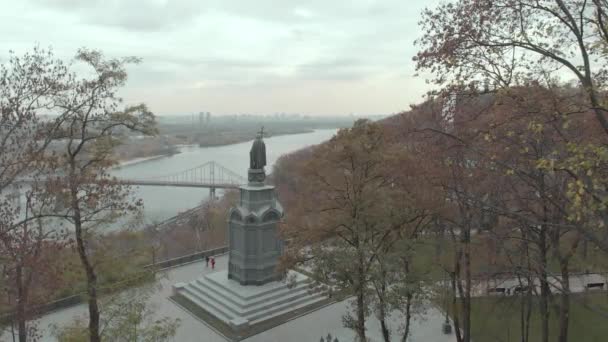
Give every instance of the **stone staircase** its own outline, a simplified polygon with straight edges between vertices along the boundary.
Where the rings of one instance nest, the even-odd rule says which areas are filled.
[[[217,272],[202,277],[186,284],[174,284],[175,292],[237,330],[269,319],[316,303],[326,298],[325,292],[318,288],[310,288],[310,280],[304,275],[293,272],[292,274],[295,279],[291,282],[274,282],[260,286],[243,286],[232,280],[228,280],[226,272]]]

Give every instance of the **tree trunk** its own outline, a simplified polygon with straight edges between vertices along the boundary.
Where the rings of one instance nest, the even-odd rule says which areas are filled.
[[[452,301],[453,321],[456,338],[457,342],[463,342],[461,330],[460,325],[460,312],[459,307],[457,303],[457,287],[456,283],[459,279],[456,274],[459,272],[459,263],[456,259],[455,265],[456,267],[456,271],[451,273],[452,297]]]
[[[540,300],[539,307],[541,318],[541,342],[549,342],[549,318],[550,312],[548,306],[550,291],[547,272],[547,238],[546,225],[541,225],[539,240],[539,246],[540,260],[539,264],[540,270],[539,269],[540,294]]]
[[[72,204],[72,208],[74,212],[74,221],[77,249],[81,263],[84,267],[87,281],[87,287],[89,319],[89,337],[91,342],[100,342],[100,338],[99,325],[100,317],[98,305],[97,290],[97,280],[95,272],[89,260],[86,249],[85,243],[83,237],[81,213],[77,195],[78,191],[73,185],[71,188]]]
[[[26,297],[25,290],[23,284],[23,269],[20,263],[16,268],[16,272],[17,294],[17,314],[18,334],[19,342],[26,342],[27,338],[26,313],[25,311],[26,303]]]
[[[585,261],[586,263],[588,256],[588,240],[585,238],[583,241],[582,255],[583,261]],[[587,272],[588,272],[588,269],[584,270]]]
[[[525,342],[529,342],[530,323],[532,311],[532,303],[533,297],[532,292],[531,285],[527,285],[529,286],[527,293],[526,291],[526,299],[527,305],[526,310],[525,331],[524,329],[525,337]],[[529,284],[533,284],[530,281]]]
[[[463,295],[463,328],[464,332],[463,337],[463,342],[470,342],[471,320],[471,274],[470,247],[470,227],[468,227],[463,231],[464,237],[464,258],[465,280],[465,293],[460,295]]]
[[[467,261],[470,266],[470,258],[464,256],[470,254],[467,250],[465,252],[467,244],[463,244],[462,240],[455,261],[455,281],[457,292],[454,293],[459,294],[461,310],[454,309],[457,311],[461,311],[463,321],[462,326],[458,325],[459,327],[456,331],[461,335],[459,342],[470,342],[470,269],[467,269]],[[462,287],[461,264],[464,260],[465,276],[465,287]],[[462,238],[466,241],[466,236]],[[462,234],[466,234],[463,231]]]
[[[520,330],[521,342],[529,342],[529,332],[530,322],[532,307],[532,297],[531,286],[532,282],[528,275],[526,278],[526,283],[524,283],[518,274],[518,281],[521,291],[519,291],[520,299]],[[527,289],[524,294],[523,289]]]
[[[560,269],[562,277],[562,290],[560,296],[561,301],[560,306],[559,329],[559,333],[558,342],[568,342],[569,315],[570,304],[569,297],[570,292],[569,283],[569,279],[568,262],[565,260],[560,260]]]
[[[525,307],[526,309],[525,302],[525,296],[521,295],[520,302],[520,330],[521,342],[526,342],[525,333]],[[523,290],[523,282],[521,281],[521,277],[518,273],[518,280],[519,285]]]
[[[410,330],[411,316],[411,305],[412,297],[413,297],[411,293],[408,293],[406,297],[406,303],[405,322],[405,326],[404,331],[401,342],[406,342],[409,335]]]
[[[401,342],[406,342],[409,335],[410,330],[411,316],[411,304],[413,297],[412,293],[408,290],[406,297],[405,323],[404,331],[402,337]],[[404,268],[407,278],[409,275],[410,269],[408,260],[404,260]]]
[[[359,292],[357,296],[357,317],[356,328],[357,334],[359,338],[359,341],[364,342],[366,341],[365,326],[364,327],[365,322],[364,303],[364,298],[363,291],[359,289]]]
[[[366,342],[365,325],[365,302],[364,298],[365,284],[364,278],[365,276],[363,268],[363,264],[364,260],[361,256],[359,259],[358,274],[357,301],[357,314],[356,331],[359,338],[360,342]]]
[[[379,307],[380,312],[380,316],[381,330],[383,336],[384,342],[390,342],[390,332],[386,323],[386,314],[385,305],[384,303],[380,303],[380,309]]]
[[[600,104],[596,91],[596,89],[590,77],[589,79],[582,81],[583,85],[588,94],[590,101],[596,117],[600,123],[606,134],[608,134],[608,121],[605,116],[605,112]]]
[[[378,297],[379,303],[379,319],[381,326],[381,331],[383,336],[384,342],[390,342],[390,332],[388,327],[386,323],[386,311],[387,307],[385,299],[386,297],[386,282],[387,284],[386,277],[387,275],[384,267],[381,271],[381,280],[380,289]]]
[[[532,310],[532,303],[533,297],[532,295],[533,279],[531,275],[532,269],[530,251],[530,246],[528,242],[529,236],[526,228],[522,227],[521,231],[522,237],[522,255],[521,264],[526,264],[525,283],[522,279],[522,275],[518,273],[518,280],[520,288],[519,294],[521,295],[521,338],[521,342],[529,342],[529,336],[530,322]]]

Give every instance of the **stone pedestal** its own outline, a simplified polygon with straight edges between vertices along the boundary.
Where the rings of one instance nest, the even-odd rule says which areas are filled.
[[[248,179],[249,185],[256,186],[263,186],[264,184],[265,179],[266,175],[265,174],[264,169],[248,169]]]
[[[250,170],[250,184],[240,187],[240,203],[229,211],[229,241],[230,245],[228,277],[238,282],[242,285],[262,285],[272,281],[281,279],[281,275],[275,272],[283,249],[283,243],[280,239],[277,232],[278,224],[283,216],[283,209],[275,197],[274,187],[259,182],[259,174],[255,172],[256,178],[252,179]]]
[[[309,280],[306,276],[296,272],[290,271],[289,281],[274,281],[261,286],[244,286],[233,280],[228,279],[226,271],[219,271],[204,276],[186,284],[179,283],[174,285],[173,291],[204,310],[223,322],[235,331],[243,330],[250,326],[293,311],[311,306],[326,298],[325,291],[311,289]]]

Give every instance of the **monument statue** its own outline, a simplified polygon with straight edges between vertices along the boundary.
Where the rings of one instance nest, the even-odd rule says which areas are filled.
[[[187,283],[177,283],[173,285],[173,297],[181,301],[186,301],[196,309],[193,313],[200,318],[198,311],[207,313],[202,319],[213,325],[220,321],[227,325],[233,335],[248,337],[250,326],[275,326],[270,324],[261,324],[281,317],[298,314],[317,308],[325,302],[326,296],[323,288],[312,289],[308,276],[295,271],[285,272],[278,270],[279,261],[284,249],[284,244],[277,229],[284,216],[284,211],[276,195],[274,186],[265,183],[266,153],[262,129],[251,146],[250,155],[249,182],[239,187],[240,194],[239,200],[228,212],[228,231],[229,245],[227,269],[209,272]]]
[[[250,167],[248,171],[248,180],[250,185],[263,185],[265,179],[265,175],[264,166],[266,166],[266,151],[265,144],[263,140],[264,128],[262,127],[260,132],[257,135],[250,150]]]
[[[283,245],[277,231],[277,226],[283,216],[283,210],[275,195],[273,186],[266,185],[264,167],[266,163],[266,151],[263,139],[263,126],[253,143],[250,152],[250,167],[248,171],[249,181],[248,185],[240,187],[240,203],[229,211],[229,233],[230,245],[228,278],[238,281],[242,285],[260,285],[280,279],[281,275],[276,273],[276,268],[283,249]]]
[[[265,145],[262,139],[263,137],[263,126],[261,131],[256,137],[250,151],[250,169],[263,169],[266,164],[266,152]]]

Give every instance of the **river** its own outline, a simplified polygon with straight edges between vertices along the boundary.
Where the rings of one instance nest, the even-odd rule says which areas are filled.
[[[243,143],[214,147],[204,147],[188,146],[179,148],[181,153],[166,157],[154,159],[117,168],[111,172],[115,177],[134,179],[156,177],[175,173],[196,167],[210,161],[214,161],[246,178],[249,161],[249,152],[252,141]],[[160,222],[198,205],[209,196],[209,190],[202,188],[189,188],[141,186],[134,189],[136,197],[143,199],[144,205],[143,215],[145,223],[151,223]],[[267,158],[266,173],[270,173],[275,162],[282,155],[293,152],[302,148],[320,143],[329,139],[336,133],[337,129],[325,129],[307,133],[277,136],[265,139]]]

